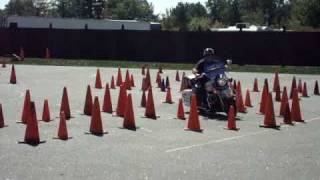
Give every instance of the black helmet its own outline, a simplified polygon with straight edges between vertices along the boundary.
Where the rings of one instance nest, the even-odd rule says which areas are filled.
[[[215,52],[214,53],[214,49],[210,48],[206,48],[203,53],[203,56],[213,56]]]

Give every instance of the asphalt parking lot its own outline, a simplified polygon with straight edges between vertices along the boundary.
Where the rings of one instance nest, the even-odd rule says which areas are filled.
[[[202,134],[183,130],[187,122],[174,119],[178,105],[180,82],[175,82],[175,75],[176,71],[164,70],[162,77],[170,76],[174,104],[163,104],[166,94],[155,88],[153,92],[157,116],[161,116],[156,120],[142,118],[145,109],[140,107],[141,93],[140,89],[142,77],[140,69],[129,69],[135,79],[136,88],[127,92],[132,93],[136,123],[139,128],[136,132],[119,128],[123,122],[121,118],[102,113],[104,129],[110,133],[100,137],[83,134],[89,130],[90,117],[81,115],[83,111],[87,84],[94,86],[96,68],[88,67],[68,67],[17,65],[16,70],[18,84],[14,85],[9,84],[10,66],[6,68],[0,68],[0,98],[7,127],[0,130],[0,179],[122,179],[245,179],[294,179],[301,180],[320,179],[320,110],[320,96],[313,96],[314,80],[320,80],[320,76],[312,75],[294,75],[280,74],[281,87],[286,86],[290,89],[292,77],[300,78],[308,84],[310,98],[301,98],[301,111],[306,123],[298,123],[294,126],[282,125],[280,130],[258,128],[263,121],[263,116],[257,115],[260,93],[251,93],[251,97],[254,107],[248,109],[248,114],[238,114],[240,119],[237,124],[241,131],[229,131],[222,128],[226,126],[226,120],[209,119],[201,117],[201,125],[204,130]],[[67,122],[69,134],[73,138],[67,141],[53,140],[57,133],[59,118],[49,123],[39,122],[40,139],[47,142],[35,147],[16,143],[23,140],[25,131],[25,125],[15,123],[21,119],[22,108],[26,89],[31,89],[31,99],[35,101],[38,119],[41,118],[44,99],[48,99],[52,117],[57,117],[60,109],[60,103],[64,85],[68,90],[71,112],[73,118]],[[246,88],[252,89],[254,78],[258,78],[261,91],[264,78],[268,78],[270,87],[272,87],[274,75],[261,73],[230,73],[231,76],[241,81],[243,94]],[[117,68],[100,68],[103,84],[110,83],[111,75],[117,76]],[[113,107],[116,107],[119,89],[111,90]],[[98,96],[101,104],[103,99],[104,89],[100,90],[92,88],[94,96]],[[151,78],[155,86],[156,70],[151,70]],[[279,115],[279,103],[275,103],[275,113]],[[277,117],[277,123],[282,122],[282,118]],[[123,77],[126,69],[122,68]]]

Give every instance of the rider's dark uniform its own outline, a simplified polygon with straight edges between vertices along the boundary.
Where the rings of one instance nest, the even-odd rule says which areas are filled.
[[[211,72],[210,69],[218,68],[220,67],[224,67],[225,65],[225,61],[224,61],[220,58],[216,56],[208,56],[198,61],[194,68],[197,70],[198,74],[207,73],[216,73],[215,71]],[[205,77],[204,77],[200,79],[199,80],[202,86],[196,89],[195,89],[198,99],[198,105],[205,105],[208,104],[204,102],[206,102],[207,95],[205,89],[205,83],[209,80]]]

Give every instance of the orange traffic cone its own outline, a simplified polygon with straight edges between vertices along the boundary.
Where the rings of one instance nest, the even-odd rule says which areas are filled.
[[[303,120],[302,119],[300,107],[298,93],[297,89],[295,89],[297,88],[293,89],[293,94],[291,110],[291,115],[292,121],[299,122],[306,122]]]
[[[155,110],[153,97],[152,88],[149,88],[147,99],[147,101],[145,113],[145,117],[148,118],[156,120],[157,118]]]
[[[87,88],[85,103],[84,110],[84,114],[90,116],[91,116],[93,103],[91,89],[90,85],[88,85]]]
[[[254,82],[253,92],[259,92],[258,83],[258,79],[256,78],[255,77]]]
[[[112,89],[116,89],[115,85],[114,76],[112,76],[111,81],[110,88]]]
[[[235,79],[233,82],[233,87],[232,85],[233,89],[237,90],[235,89],[237,89],[237,84]]]
[[[166,88],[171,86],[170,85],[169,77],[167,75],[165,84]]]
[[[120,67],[118,67],[118,72],[117,76],[116,85],[119,86],[121,85],[123,81],[122,80],[122,76]]]
[[[65,115],[63,111],[61,112],[60,113],[60,120],[58,130],[58,135],[57,139],[64,140],[68,140],[68,138],[69,140],[67,127]]]
[[[35,103],[31,101],[30,104],[28,115],[28,117],[25,134],[24,141],[19,143],[25,143],[33,145],[37,145],[44,142],[41,142],[40,140],[39,133],[38,124],[35,107]]]
[[[294,125],[291,119],[291,114],[290,109],[288,101],[285,106],[285,108],[286,106],[284,115],[283,124],[285,124]]]
[[[250,92],[248,88],[246,92],[245,102],[245,106],[248,107],[253,107],[251,101]]]
[[[146,76],[146,80],[145,84],[146,82],[146,87],[149,88],[151,88],[151,80],[150,71],[148,67],[147,70]]]
[[[25,57],[25,55],[23,47],[20,47],[20,50],[19,55],[22,61],[24,61]]]
[[[186,85],[186,80],[184,78],[181,80],[180,91],[180,92],[186,89],[187,88]]]
[[[268,93],[266,107],[264,120],[264,124],[262,125],[260,125],[260,127],[269,128],[274,128],[278,129],[279,127],[276,123],[274,111],[274,107],[272,97],[272,93]]]
[[[12,66],[10,80],[10,84],[16,84],[17,83],[16,78],[15,68],[14,63]]]
[[[130,77],[129,70],[126,71],[125,81],[125,85],[127,90],[131,90],[131,82]]]
[[[179,101],[178,109],[177,114],[177,119],[184,120],[186,119],[185,116],[184,108],[182,98],[180,98]]]
[[[267,88],[267,92],[269,92],[269,90],[268,79],[266,78],[265,77],[264,84],[266,87]]]
[[[124,117],[125,106],[127,97],[127,93],[126,88],[124,82],[121,86],[120,84],[119,98],[118,96],[118,103],[116,111],[116,115],[122,117]]]
[[[304,82],[302,92],[302,97],[309,97],[308,94],[307,86],[306,82]]]
[[[275,101],[280,102],[281,102],[281,94],[280,89],[276,89],[275,93],[276,91]]]
[[[46,48],[45,55],[45,59],[49,60],[51,58],[51,54],[49,48]]]
[[[197,101],[196,96],[194,93],[191,98],[191,102],[189,118],[188,117],[187,128],[186,126],[185,130],[189,130],[193,131],[202,132],[203,130],[200,126],[199,116],[197,106]]]
[[[145,75],[145,65],[143,65],[141,70],[141,74],[144,75]]]
[[[282,116],[285,116],[286,109],[286,105],[288,102],[287,88],[285,87],[284,86],[283,90],[281,102],[280,107],[280,114],[278,115]]]
[[[0,128],[2,128],[6,127],[5,122],[4,124],[4,120],[2,108],[2,104],[0,104]]]
[[[265,114],[265,109],[267,100],[268,92],[269,94],[267,86],[265,83],[264,85],[261,98],[260,104],[260,108],[258,114]]]
[[[132,73],[131,75],[130,81],[131,83],[131,87],[135,87],[135,83],[134,78]]]
[[[140,105],[142,106],[140,107],[146,107],[146,98],[145,91],[143,91]]]
[[[177,82],[180,82],[180,77],[178,69],[176,72],[176,78],[175,78]]]
[[[146,78],[143,78],[142,83],[141,91],[142,89],[142,91],[146,91],[148,89],[146,81],[147,81]]]
[[[303,89],[302,84],[302,82],[300,78],[298,81],[298,88],[297,88],[299,93],[302,93]]]
[[[30,104],[31,98],[30,94],[30,90],[26,90],[26,92],[24,102],[23,109],[22,113],[21,122],[22,123],[26,124],[27,123],[28,115]]]
[[[227,127],[224,129],[233,130],[239,130],[239,127],[238,129],[236,125],[235,114],[235,110],[233,106],[231,105],[229,109],[228,116],[228,120]]]
[[[46,100],[45,98],[44,103],[42,118],[42,121],[47,122],[53,121],[52,120],[50,115],[49,104],[47,98]]]
[[[171,89],[169,86],[167,89],[166,99],[164,103],[173,104],[174,102],[172,100]]]
[[[104,96],[103,109],[102,107],[103,111],[103,112],[110,113],[114,112],[113,111],[111,99],[110,89],[109,88],[109,84],[106,84],[106,87]]]
[[[163,73],[163,69],[162,66],[159,66],[158,72],[161,74]]]
[[[103,131],[103,127],[102,123],[100,107],[98,97],[96,96],[94,100],[94,103],[92,111],[91,121],[90,126],[90,133],[94,135],[101,136],[104,134],[106,134],[107,133]]]
[[[291,88],[290,95],[290,99],[294,98],[293,97],[293,91],[296,87],[297,88],[296,82],[296,78],[294,76],[293,78]]]
[[[280,87],[279,74],[280,73],[276,72],[275,75],[273,87],[273,92],[275,92],[280,91]]]
[[[123,124],[123,128],[131,130],[136,130],[135,118],[133,108],[132,101],[132,97],[130,93],[127,98],[126,104],[125,113]]]
[[[241,85],[240,81],[238,81],[236,92],[236,103],[238,112],[242,113],[246,113],[246,109],[244,105],[243,100],[242,94]]]
[[[100,71],[98,68],[96,74],[95,88],[98,89],[102,89],[102,84],[101,80]]]
[[[67,120],[68,120],[72,117],[71,116],[70,108],[68,95],[66,86],[65,88],[64,86],[63,93],[63,94],[61,102],[60,112],[62,112],[62,110],[65,114]]]
[[[161,83],[161,76],[159,72],[158,71],[156,78],[156,82],[158,85],[160,81]]]
[[[318,81],[315,81],[314,91],[314,95],[320,95],[319,88]]]

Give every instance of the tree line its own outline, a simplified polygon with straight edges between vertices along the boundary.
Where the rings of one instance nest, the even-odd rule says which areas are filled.
[[[162,23],[165,29],[188,30],[192,30],[207,29],[213,27],[225,27],[234,25],[240,22],[244,22],[256,25],[261,25],[279,28],[284,27],[297,30],[319,28],[320,26],[320,0],[209,0],[203,5],[200,3],[184,3],[180,2],[177,6],[171,9],[167,10],[165,15],[163,16]]]
[[[308,29],[320,27],[320,0],[207,0],[206,4],[196,3],[187,3],[179,2],[176,7],[169,9],[163,14],[155,14],[153,5],[146,0],[10,0],[4,10],[0,10],[0,16],[9,15],[32,16],[57,17],[86,18],[92,18],[101,19],[105,18],[114,19],[126,19],[131,20],[135,19],[145,21],[155,21],[160,22],[165,30],[205,30],[214,27],[226,27],[241,22],[245,22],[257,25],[262,25],[276,27],[286,27],[292,29]]]

